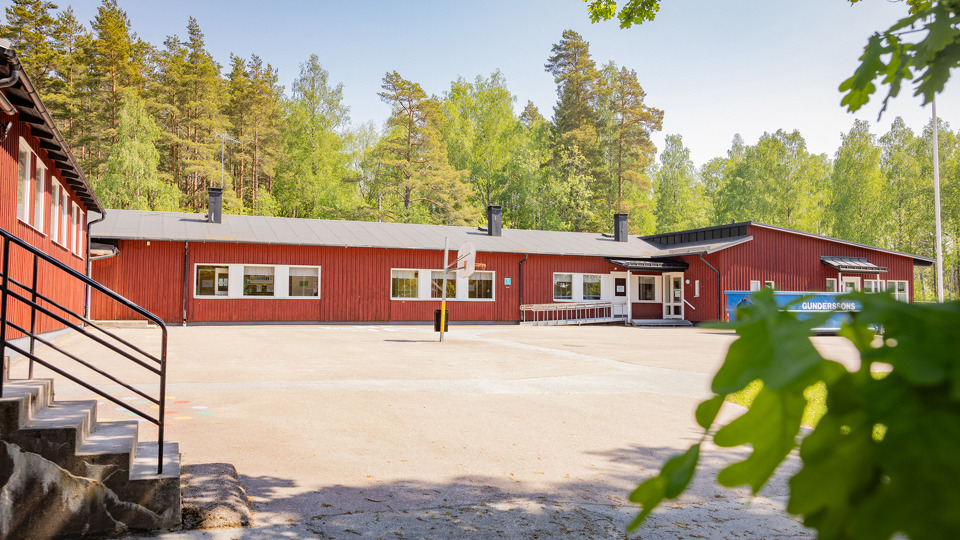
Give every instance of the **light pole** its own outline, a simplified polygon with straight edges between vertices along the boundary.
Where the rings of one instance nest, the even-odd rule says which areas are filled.
[[[935,95],[932,101],[933,127],[933,160],[934,182],[935,208],[936,234],[936,247],[937,259],[936,261],[938,302],[944,303],[943,277],[943,265],[942,242],[940,189],[939,172],[938,141],[938,121],[936,113]]]
[[[224,132],[215,135],[216,137],[221,139],[221,178],[220,185],[221,189],[223,188],[224,166],[224,147],[226,140],[235,143],[240,143],[240,141],[231,137]]]

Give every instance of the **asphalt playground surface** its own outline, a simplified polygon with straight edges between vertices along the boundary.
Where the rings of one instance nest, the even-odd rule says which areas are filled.
[[[696,328],[453,326],[442,344],[430,326],[382,326],[262,325],[170,327],[165,440],[179,442],[183,465],[233,464],[252,504],[253,527],[166,532],[135,536],[167,539],[358,538],[625,538],[625,528],[638,511],[626,498],[639,482],[656,474],[666,458],[700,440],[702,434],[694,419],[694,407],[709,394],[709,382],[735,336],[729,332]],[[813,533],[783,511],[787,490],[782,473],[756,497],[745,489],[720,489],[712,479],[719,467],[746,453],[707,446],[700,460],[704,464],[688,494],[663,505],[635,536],[641,538],[811,538]],[[826,356],[855,366],[857,353],[840,337],[817,337],[814,341]],[[119,329],[113,331],[145,347],[157,346],[157,329]],[[91,398],[89,391],[59,379],[54,390],[58,400]],[[130,419],[113,404],[101,400],[99,419]],[[113,368],[129,380],[144,384],[151,379],[128,367]],[[82,352],[90,345],[72,334],[57,342]],[[140,440],[156,440],[156,427],[142,422]],[[721,417],[731,419],[743,410],[727,403]],[[119,399],[139,401],[133,394],[111,386]],[[14,364],[14,377],[25,371],[22,362]],[[115,365],[110,355],[100,355],[104,364]]]

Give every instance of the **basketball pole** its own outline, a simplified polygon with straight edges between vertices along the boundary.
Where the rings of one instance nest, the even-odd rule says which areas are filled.
[[[448,246],[449,238],[445,237],[444,247],[443,270],[441,303],[440,318],[440,342],[443,342],[444,330],[446,319],[446,310],[445,306],[446,300],[446,291],[448,262]]]

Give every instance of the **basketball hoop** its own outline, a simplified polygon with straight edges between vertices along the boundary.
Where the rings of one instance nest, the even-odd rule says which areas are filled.
[[[474,273],[476,265],[475,261],[476,255],[476,251],[474,245],[470,242],[466,242],[459,247],[456,263],[456,274],[458,278],[465,279],[470,277]]]

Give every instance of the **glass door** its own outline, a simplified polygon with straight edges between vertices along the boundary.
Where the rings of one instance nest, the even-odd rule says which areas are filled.
[[[664,289],[663,302],[663,319],[684,319],[683,278],[683,273],[665,273],[663,276]]]

